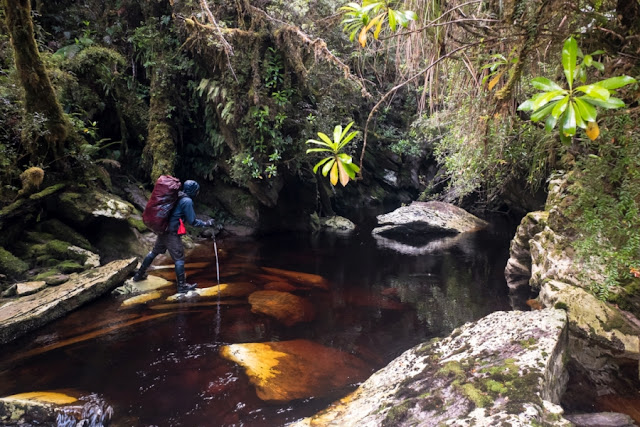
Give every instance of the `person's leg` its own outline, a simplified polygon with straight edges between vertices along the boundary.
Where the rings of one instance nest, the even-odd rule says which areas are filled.
[[[143,260],[139,269],[134,275],[132,279],[135,282],[143,280],[147,277],[146,271],[154,260],[156,256],[166,251],[166,247],[165,238],[163,238],[163,235],[158,235],[156,242],[153,249],[147,254]]]
[[[190,284],[186,283],[184,248],[182,243],[181,236],[171,234],[167,240],[167,246],[170,254],[174,260],[177,285],[177,289],[178,293],[184,293],[196,288],[197,284]]]

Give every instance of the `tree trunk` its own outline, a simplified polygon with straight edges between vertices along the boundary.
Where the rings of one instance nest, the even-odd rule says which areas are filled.
[[[161,175],[166,174],[173,175],[176,158],[175,130],[169,118],[170,109],[169,78],[163,66],[164,60],[160,57],[152,70],[150,93],[151,93],[148,129],[148,139],[143,152],[143,165],[150,170],[150,177],[153,183]]]
[[[68,136],[70,126],[64,115],[37,48],[31,16],[31,6],[29,0],[3,0],[6,22],[14,51],[15,63],[21,83],[25,93],[25,109],[27,113],[33,115],[37,114],[42,115],[45,120],[45,132],[34,137],[25,135],[26,150],[31,154],[33,163],[58,163],[64,152],[64,143]]]

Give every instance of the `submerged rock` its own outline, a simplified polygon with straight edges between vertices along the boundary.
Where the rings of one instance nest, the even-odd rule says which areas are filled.
[[[319,219],[319,223],[322,228],[332,231],[342,231],[340,232],[350,231],[354,230],[356,227],[354,223],[348,219],[340,216],[335,216],[327,217],[323,217]]]
[[[306,340],[294,340],[290,341],[236,344],[221,347],[222,356],[239,364],[244,368],[260,399],[267,401],[278,401],[283,402],[301,398],[330,396],[348,386],[363,380],[369,374],[369,368],[362,360],[348,353]]]
[[[282,277],[290,281],[318,288],[325,290],[329,289],[328,281],[323,277],[315,274],[292,271],[266,267],[262,267],[263,270],[275,276],[275,278]]]
[[[562,416],[562,408],[557,406],[567,379],[562,358],[566,347],[566,316],[563,311],[548,309],[531,312],[496,312],[476,322],[467,324],[457,329],[447,338],[411,348],[368,379],[354,392],[313,417],[305,419],[291,425],[296,427],[325,425],[354,426],[398,426],[421,425],[489,426],[498,425],[522,426],[541,425],[553,426],[570,425]]]
[[[480,219],[460,208],[444,202],[430,201],[432,202],[414,202],[410,205],[401,207],[390,213],[377,216],[379,226],[372,231],[372,233],[396,238],[409,237],[415,234],[436,233],[454,234],[479,230],[487,227],[488,223]]]
[[[275,318],[287,326],[291,326],[297,323],[311,321],[315,316],[315,310],[309,301],[304,298],[289,293],[272,290],[265,290],[252,293],[249,297],[249,302],[252,308],[252,312],[265,314]]]
[[[149,274],[145,280],[135,282],[131,279],[129,279],[121,286],[113,290],[114,294],[126,295],[152,291],[173,285],[174,283],[165,279],[164,278]]]
[[[146,302],[158,299],[163,296],[162,292],[158,291],[149,292],[129,298],[123,301],[121,305],[123,307],[129,307],[146,303]]]

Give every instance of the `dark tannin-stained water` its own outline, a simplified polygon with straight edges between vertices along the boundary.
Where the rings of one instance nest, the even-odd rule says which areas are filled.
[[[0,356],[0,396],[43,390],[68,390],[85,395],[94,394],[114,408],[113,424],[139,426],[279,426],[313,414],[357,387],[351,383],[340,389],[318,390],[315,396],[282,403],[260,401],[243,368],[219,355],[221,345],[303,339],[351,354],[364,362],[372,374],[405,350],[432,337],[447,335],[456,327],[497,310],[510,310],[508,291],[503,275],[511,232],[480,232],[454,238],[438,238],[412,246],[390,248],[394,242],[375,240],[368,230],[345,235],[328,233],[279,235],[256,239],[242,238],[218,239],[221,283],[251,282],[260,290],[266,283],[261,266],[315,274],[328,279],[330,290],[302,289],[293,292],[309,301],[317,312],[313,321],[287,326],[266,315],[252,312],[246,298],[222,298],[217,320],[218,298],[169,304],[163,301],[174,289],[167,289],[163,299],[129,308],[120,307],[124,297],[108,295],[4,347]],[[211,285],[217,283],[213,242],[206,242],[191,254],[187,262],[198,267],[188,270],[188,281]]]

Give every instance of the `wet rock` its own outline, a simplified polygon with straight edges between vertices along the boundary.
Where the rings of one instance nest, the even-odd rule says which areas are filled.
[[[36,276],[34,280],[41,280],[45,281],[48,286],[57,286],[69,280],[69,275],[61,273],[56,270],[49,270]]]
[[[379,226],[372,231],[373,235],[380,234],[387,237],[400,238],[418,233],[441,233],[454,234],[479,230],[484,228],[489,224],[460,208],[448,203],[433,201],[429,202],[414,202],[410,205],[401,207],[390,213],[377,216]]]
[[[145,280],[135,282],[131,279],[129,279],[121,286],[114,289],[112,293],[122,295],[126,295],[152,291],[173,285],[173,282],[167,280],[161,277],[149,274]]]
[[[356,227],[354,223],[348,219],[340,216],[332,216],[330,217],[324,217],[319,219],[319,223],[322,228],[335,231],[353,231]]]
[[[46,281],[31,281],[29,282],[21,282],[16,285],[16,296],[25,296],[33,294],[47,287]]]
[[[65,394],[53,392],[31,392],[0,398],[0,422],[3,425],[57,425],[58,410],[58,406],[76,402],[77,398],[69,396]]]
[[[562,359],[566,345],[566,314],[560,310],[547,309],[533,312],[495,312],[476,322],[467,324],[455,330],[449,337],[412,348],[366,380],[356,391],[337,402],[316,416],[296,422],[290,426],[340,425],[345,427],[390,425],[397,426],[420,425],[489,426],[506,425],[527,427],[533,425],[568,426],[569,422],[562,418],[562,408],[557,405],[567,380]]]
[[[2,247],[0,245],[0,272],[10,277],[19,277],[29,269],[29,265]]]
[[[0,313],[0,343],[6,343],[61,316],[85,303],[94,299],[110,291],[120,283],[134,270],[138,261],[134,258],[114,261],[104,266],[89,270],[71,277],[69,281],[57,287],[49,287],[36,294],[22,297],[11,303],[4,306]]]
[[[633,419],[629,416],[625,414],[610,412],[603,412],[599,413],[577,414],[566,415],[565,418],[572,422],[577,427],[632,427],[636,425]]]
[[[272,290],[284,292],[292,292],[297,290],[300,289],[296,287],[287,282],[281,281],[274,281],[268,283],[264,285],[264,289],[267,290]]]
[[[222,298],[237,297],[245,297],[253,293],[257,289],[255,285],[245,282],[237,282],[239,283],[224,284],[201,288],[196,289],[195,292],[201,297],[218,297]]]
[[[309,301],[304,298],[285,292],[266,290],[252,293],[249,297],[249,302],[252,308],[252,312],[265,314],[275,318],[287,326],[291,326],[300,322],[310,322],[315,316],[315,310]]]
[[[86,238],[69,226],[57,219],[51,219],[40,223],[35,227],[38,231],[50,234],[57,239],[67,241],[74,245],[87,250],[92,250],[92,247],[90,243]]]
[[[537,234],[543,230],[546,225],[548,217],[548,212],[543,211],[539,212],[532,212],[528,214],[522,219],[514,237],[510,244],[510,257],[505,268],[505,276],[508,286],[512,289],[516,289],[524,286],[528,286],[531,275],[531,257],[529,241]]]
[[[289,281],[325,290],[329,290],[329,284],[327,280],[321,276],[313,274],[279,269],[276,268],[262,267],[263,270],[277,277],[281,277],[286,279]]]
[[[158,299],[162,297],[162,292],[158,291],[152,291],[154,292],[149,292],[129,298],[123,301],[121,305],[123,307],[129,307],[146,303],[146,302]]]
[[[10,285],[3,291],[1,295],[3,298],[7,298],[15,296],[17,292],[17,284],[13,284],[11,285]]]
[[[278,342],[235,344],[222,347],[221,352],[222,356],[239,364],[244,368],[260,399],[267,401],[278,401],[283,402],[301,398],[330,396],[348,386],[364,379],[370,373],[367,365],[360,359],[348,353],[306,340],[295,340]]]

